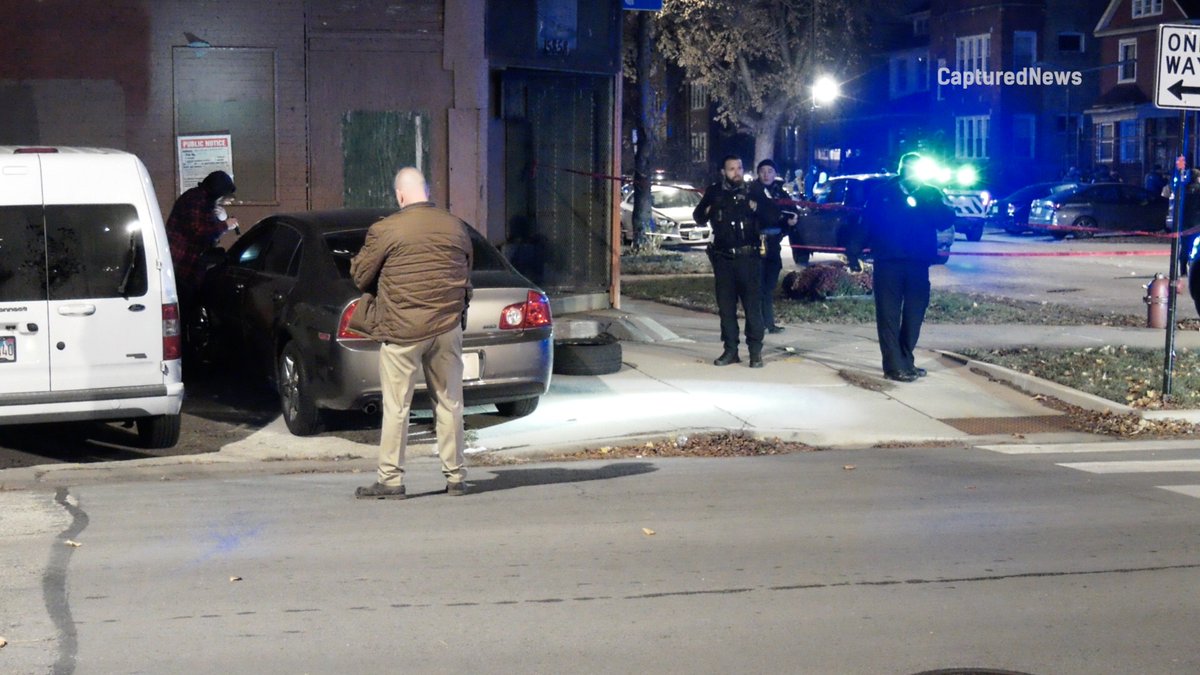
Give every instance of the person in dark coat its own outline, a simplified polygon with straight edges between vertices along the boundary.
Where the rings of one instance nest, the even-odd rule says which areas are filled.
[[[699,226],[712,224],[713,242],[706,250],[713,268],[716,299],[718,304],[723,352],[713,363],[722,366],[740,362],[738,354],[739,334],[737,307],[740,301],[745,313],[745,332],[751,368],[763,367],[762,353],[763,329],[761,302],[762,261],[761,257],[757,211],[759,204],[749,193],[744,181],[742,160],[732,154],[722,161],[722,179],[708,187],[692,215]]]
[[[762,260],[761,303],[765,330],[771,333],[783,332],[784,328],[776,324],[773,305],[774,294],[779,282],[779,275],[782,269],[781,240],[797,222],[797,213],[787,210],[786,206],[791,200],[784,188],[784,182],[778,178],[776,164],[770,159],[763,159],[756,167],[758,178],[749,188],[749,196],[762,206],[755,212],[759,220]]]
[[[925,375],[925,370],[915,366],[913,355],[930,297],[929,267],[937,256],[937,231],[952,227],[955,213],[946,203],[943,193],[936,187],[925,184],[917,177],[916,168],[920,155],[908,152],[900,160],[899,175],[877,186],[869,196],[864,209],[864,222],[867,227],[868,244],[874,255],[874,293],[877,328],[884,374],[887,379],[909,383]]]
[[[236,187],[231,177],[225,171],[214,171],[204,178],[200,183],[184,192],[175,202],[166,223],[166,230],[175,274],[177,291],[182,305],[190,304],[204,271],[200,262],[201,255],[214,246],[217,239],[231,227],[228,221],[219,219],[217,201],[235,193]]]

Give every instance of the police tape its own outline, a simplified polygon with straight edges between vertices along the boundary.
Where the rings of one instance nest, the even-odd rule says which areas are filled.
[[[952,257],[966,256],[979,257],[1078,257],[1163,256],[1171,254],[1169,250],[1096,251],[1035,251],[1013,252],[967,251],[951,251],[945,252]],[[847,250],[843,247],[815,246],[797,244],[789,244],[789,248],[810,252],[819,252],[844,254]],[[868,248],[864,248],[859,252],[859,257],[868,256],[872,251]]]

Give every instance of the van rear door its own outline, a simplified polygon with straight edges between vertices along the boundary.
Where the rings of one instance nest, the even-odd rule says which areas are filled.
[[[53,391],[86,390],[163,385],[162,292],[152,215],[135,156],[119,154],[42,155],[43,194],[45,207],[47,272],[49,304],[50,384]]]
[[[0,154],[0,394],[44,392],[49,389],[49,349],[45,254],[45,235],[42,218],[42,195],[38,157],[26,154]]]

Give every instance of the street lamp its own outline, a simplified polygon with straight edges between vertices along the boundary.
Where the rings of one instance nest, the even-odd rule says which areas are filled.
[[[808,136],[810,167],[816,167],[816,161],[817,145],[814,133],[815,133],[814,119],[817,108],[832,105],[840,95],[840,83],[830,75],[821,75],[816,78],[811,86],[811,104],[808,119]],[[806,193],[808,190],[808,181],[806,177]],[[805,175],[809,173],[810,169],[805,169]],[[811,200],[811,194],[807,195]]]

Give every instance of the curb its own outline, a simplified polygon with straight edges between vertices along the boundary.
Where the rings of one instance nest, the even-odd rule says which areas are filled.
[[[993,364],[974,360],[957,353],[946,350],[931,350],[957,363],[981,371],[998,380],[1004,381],[1033,394],[1051,396],[1072,405],[1089,410],[1120,415],[1135,415],[1145,420],[1177,420],[1195,424],[1200,423],[1200,410],[1194,409],[1160,410],[1144,410],[1132,407],[1031,375]]]

